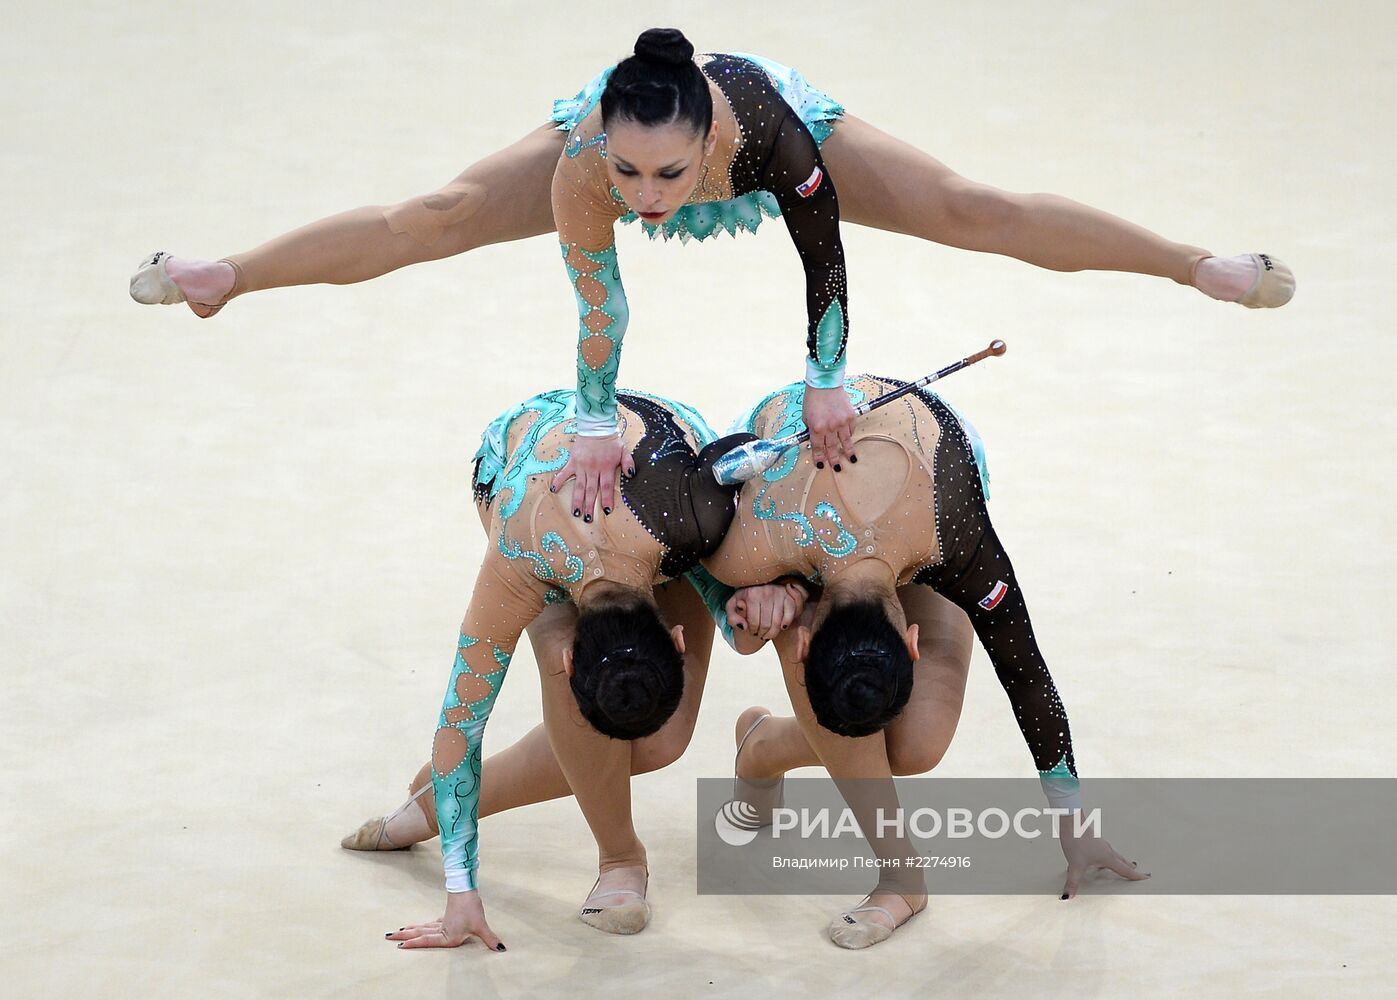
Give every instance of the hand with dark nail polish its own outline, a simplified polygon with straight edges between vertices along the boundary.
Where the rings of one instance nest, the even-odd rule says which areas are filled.
[[[833,464],[833,471],[837,473],[842,472],[842,466],[839,464]]]
[[[593,519],[593,515],[589,513],[582,516],[584,523],[591,523]]]
[[[612,508],[608,506],[603,506],[603,514],[609,516],[612,512]]]
[[[856,455],[852,455],[848,456],[851,463],[857,463],[858,460]]]
[[[575,508],[573,511],[573,517],[581,517],[581,512],[580,508]]]
[[[503,942],[502,942],[497,945],[496,950],[499,952],[503,952],[507,951],[507,949]]]
[[[825,464],[821,461],[817,461],[815,464],[817,469],[823,469]]]

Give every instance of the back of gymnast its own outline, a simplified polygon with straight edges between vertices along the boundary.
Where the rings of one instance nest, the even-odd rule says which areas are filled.
[[[990,654],[1028,741],[1051,804],[1073,807],[1079,800],[1067,719],[1035,642],[1014,574],[987,520],[979,470],[961,422],[938,398],[923,393],[863,419],[855,441],[856,466],[840,478],[818,465],[808,451],[791,452],[784,464],[742,490],[728,536],[705,563],[714,575],[747,589],[734,591],[698,574],[699,585],[729,640],[746,653],[775,638],[797,717],[772,720],[764,709],[751,708],[738,719],[738,774],[757,790],[794,767],[824,765],[835,778],[924,773],[937,764],[955,732],[969,659],[972,622]],[[605,930],[638,931],[646,919],[643,857],[607,856],[604,844],[637,844],[630,815],[629,776],[677,759],[692,732],[711,633],[698,632],[691,591],[682,589],[687,607],[671,592],[666,599],[687,615],[686,633],[703,635],[703,649],[684,663],[691,684],[675,721],[653,720],[654,742],[630,750],[597,739],[568,751],[569,783],[550,785],[528,772],[555,773],[559,767],[541,746],[526,762],[520,747],[543,740],[539,730],[487,762],[483,794],[488,801],[495,775],[506,772],[524,788],[550,788],[549,798],[575,791],[602,850],[603,881],[583,918]],[[926,904],[919,887],[891,883],[877,886],[865,905],[838,913],[830,926],[831,939],[845,947],[865,947],[882,939]],[[371,820],[346,847],[396,847],[432,836],[431,811],[405,807],[386,820]],[[1102,840],[1061,840],[1070,867],[1064,897],[1072,896],[1082,873],[1105,866],[1129,878],[1141,877]],[[744,426],[760,436],[779,435],[799,422],[802,385],[775,392],[750,412]],[[573,620],[560,611],[546,631],[529,629],[545,677],[571,658]],[[435,922],[398,932],[410,948],[458,943]],[[862,377],[846,385],[854,401],[889,390],[893,382]],[[823,581],[819,607],[803,608],[813,579]],[[545,692],[547,733],[563,715],[549,710]],[[426,768],[413,785],[417,794],[427,793]],[[586,753],[602,755],[598,764],[581,762]],[[998,596],[989,609],[981,605],[987,593]],[[1045,743],[1036,734],[1050,731],[1059,735]],[[577,736],[575,724],[561,735]]]
[[[673,761],[690,740],[715,628],[705,605],[684,575],[716,548],[733,514],[733,489],[719,487],[702,463],[731,446],[716,438],[696,412],[680,403],[639,393],[620,393],[621,433],[635,472],[623,483],[621,504],[597,517],[572,517],[569,501],[549,482],[567,461],[576,430],[574,392],[561,390],[532,397],[503,414],[487,428],[476,460],[475,497],[488,542],[461,631],[429,762],[413,781],[410,800],[390,816],[371,820],[343,842],[350,849],[398,848],[441,832],[447,903],[442,919],[389,934],[402,947],[452,947],[476,936],[493,950],[505,949],[486,921],[479,885],[479,817],[524,804],[575,794],[598,843],[600,877],[580,916],[607,932],[634,933],[647,922],[645,851],[629,819],[629,776]],[[541,670],[544,724],[489,760],[481,761],[484,730],[520,635],[527,630]],[[614,795],[610,783],[588,782],[620,775],[622,801],[598,802],[598,795]]]

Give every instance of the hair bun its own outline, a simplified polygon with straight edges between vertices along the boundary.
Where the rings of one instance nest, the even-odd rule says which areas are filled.
[[[691,61],[695,51],[693,46],[680,30],[672,28],[653,28],[642,32],[635,42],[634,56],[650,61],[676,66],[680,66]]]
[[[655,673],[647,664],[630,659],[613,665],[599,680],[596,691],[596,703],[603,713],[619,726],[631,726],[653,715],[659,704],[661,696],[660,685]]]
[[[885,711],[890,701],[889,692],[883,677],[876,668],[856,666],[842,677],[836,692],[846,716],[851,722],[863,723],[875,718]]]

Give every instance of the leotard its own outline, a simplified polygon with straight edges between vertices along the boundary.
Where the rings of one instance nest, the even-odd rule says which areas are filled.
[[[757,585],[791,574],[827,585],[856,560],[877,559],[889,566],[899,585],[928,585],[966,611],[1009,699],[1052,806],[1074,807],[1080,800],[1068,718],[1038,645],[1012,565],[989,520],[979,464],[963,421],[936,395],[920,390],[860,419],[853,435],[859,462],[840,473],[816,468],[807,448],[792,449],[778,466],[746,484],[739,496],[737,515],[718,551],[703,563],[713,578],[730,587]],[[768,395],[733,428],[776,438],[800,429],[804,385],[794,384]],[[855,405],[905,384],[891,379],[860,376],[846,380],[846,389]],[[710,586],[701,591],[730,642],[731,632],[722,613],[723,589]]]
[[[476,460],[474,492],[487,535],[487,548],[464,620],[433,746],[432,774],[448,892],[475,890],[479,863],[477,824],[483,732],[521,633],[547,604],[576,599],[590,583],[602,579],[644,589],[684,573],[716,547],[732,516],[732,493],[709,487],[697,472],[704,445],[723,446],[698,414],[682,403],[627,391],[619,395],[625,444],[634,454],[637,474],[622,483],[622,506],[590,523],[572,516],[565,493],[551,493],[550,476],[566,463],[575,425],[572,390],[559,390],[532,397],[496,419],[485,432]]]
[[[848,321],[846,279],[836,192],[822,161],[816,137],[789,101],[813,91],[792,71],[756,57],[712,53],[696,59],[710,83],[718,134],[715,151],[707,158],[689,204],[681,212],[707,203],[746,211],[731,226],[755,230],[763,214],[784,216],[805,272],[807,317],[807,383],[825,389],[842,385]],[[579,433],[590,437],[611,434],[616,428],[615,383],[629,312],[617,262],[614,224],[633,216],[622,192],[611,185],[605,168],[606,139],[596,101],[608,73],[601,74],[558,119],[572,126],[553,180],[552,201],[563,257],[579,308],[577,407]],[[658,227],[666,234],[707,236],[711,229],[693,233],[698,216],[693,213]],[[815,105],[824,121],[835,119],[843,109],[822,95]],[[770,200],[747,197],[768,192]],[[823,123],[812,116],[812,127]]]

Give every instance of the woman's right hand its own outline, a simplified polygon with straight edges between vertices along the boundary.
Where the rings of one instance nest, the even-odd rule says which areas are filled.
[[[729,623],[733,627],[762,642],[773,640],[799,618],[804,609],[807,598],[806,589],[797,583],[789,581],[738,589],[727,602],[725,608]]]
[[[616,505],[617,468],[627,477],[635,473],[634,461],[618,433],[605,437],[576,436],[566,465],[552,478],[551,489],[556,493],[570,479],[575,479],[572,496],[573,514],[591,523],[599,500],[603,513],[609,515]]]
[[[483,944],[492,951],[503,952],[507,949],[487,924],[478,889],[467,892],[448,893],[445,915],[440,919],[426,923],[405,926],[384,936],[389,940],[398,941],[398,948],[452,948],[460,946],[473,936],[480,938]]]

